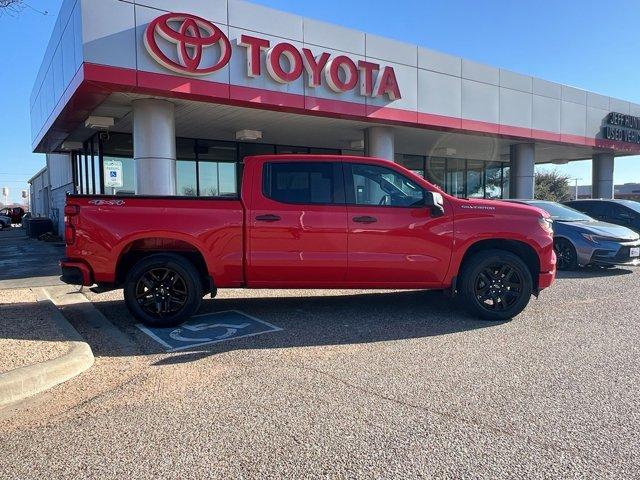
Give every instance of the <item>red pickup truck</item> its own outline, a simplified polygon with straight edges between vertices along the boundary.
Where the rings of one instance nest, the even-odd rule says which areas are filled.
[[[198,310],[203,295],[210,293],[214,297],[218,288],[322,288],[438,289],[460,294],[470,310],[484,319],[499,320],[514,317],[526,307],[532,295],[551,285],[555,276],[552,224],[547,213],[529,206],[496,201],[454,198],[396,163],[368,157],[283,155],[248,157],[242,166],[240,197],[218,198],[69,195],[65,209],[66,258],[61,261],[64,282],[89,286],[95,284],[104,289],[123,287],[127,306],[135,317],[152,326],[173,326],[186,320]]]

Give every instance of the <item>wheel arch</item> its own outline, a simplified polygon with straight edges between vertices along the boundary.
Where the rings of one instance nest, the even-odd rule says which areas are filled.
[[[494,249],[507,251],[516,255],[521,258],[528,268],[531,274],[533,282],[534,290],[538,289],[539,276],[541,269],[539,256],[531,245],[523,241],[511,239],[484,239],[471,244],[467,249],[462,257],[458,271],[460,275],[464,270],[465,266],[473,255],[481,251]]]
[[[205,256],[197,246],[187,240],[159,236],[145,237],[129,241],[121,250],[116,264],[115,275],[115,285],[124,285],[128,271],[137,263],[141,260],[149,256],[156,254],[172,254],[182,256],[192,263],[200,275],[203,290],[208,291],[213,291],[214,287],[214,282],[207,264]]]

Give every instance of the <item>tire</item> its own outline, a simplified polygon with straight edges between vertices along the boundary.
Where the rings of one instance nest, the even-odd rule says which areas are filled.
[[[200,307],[202,296],[202,286],[200,276],[197,270],[191,262],[185,258],[175,254],[155,254],[144,258],[134,265],[127,276],[124,287],[124,297],[127,306],[132,315],[145,324],[151,327],[171,327],[176,326],[188,320]]]
[[[564,271],[576,270],[578,268],[577,255],[576,249],[571,242],[563,238],[554,239],[554,249],[557,259],[557,269]]]
[[[528,304],[533,290],[533,282],[531,272],[521,258],[510,252],[497,249],[491,249],[478,252],[465,264],[461,275],[461,294],[466,307],[469,312],[485,320],[500,321],[511,319],[521,313]]]

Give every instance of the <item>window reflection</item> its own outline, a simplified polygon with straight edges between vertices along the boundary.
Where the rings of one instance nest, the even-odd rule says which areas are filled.
[[[467,191],[466,196],[470,198],[482,198],[485,196],[484,181],[484,177],[483,175],[485,162],[470,160],[467,161],[466,188]]]
[[[197,196],[197,186],[196,161],[186,161],[178,160],[176,163],[176,194],[179,196]]]

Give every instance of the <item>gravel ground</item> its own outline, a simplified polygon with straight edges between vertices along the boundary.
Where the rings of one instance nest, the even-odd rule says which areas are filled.
[[[565,275],[514,321],[502,323],[481,322],[467,316],[458,305],[440,294],[421,292],[222,291],[218,299],[204,303],[203,312],[237,309],[282,327],[284,331],[228,342],[190,352],[168,354],[137,330],[122,303],[119,291],[90,298],[140,350],[136,355],[123,355],[112,341],[73,318],[72,322],[87,338],[98,358],[91,371],[6,414],[0,422],[0,478],[226,478],[559,478],[639,478],[640,464],[640,359],[640,274],[620,270],[590,270]]]
[[[70,347],[63,334],[58,329],[51,319],[46,307],[36,302],[36,294],[33,289],[17,289],[13,290],[0,290],[0,373],[6,372],[21,367],[46,361],[60,356],[66,353]]]

